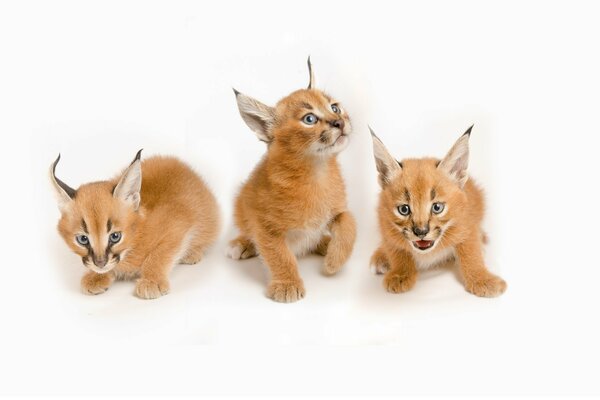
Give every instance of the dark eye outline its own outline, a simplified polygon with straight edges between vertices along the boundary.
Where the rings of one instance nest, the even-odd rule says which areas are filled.
[[[400,215],[405,216],[406,216],[410,215],[411,211],[410,206],[406,204],[403,204],[399,206],[398,205],[397,209]],[[406,208],[404,211],[402,210],[405,208]]]
[[[85,247],[89,245],[89,238],[85,235],[76,235],[76,240],[78,244]]]
[[[120,232],[114,232],[109,235],[109,239],[110,243],[114,244],[119,243],[122,237],[122,233]]]
[[[337,114],[340,114],[341,112],[341,110],[337,104],[332,104],[331,107],[332,111]]]
[[[319,119],[317,116],[311,113],[308,114],[307,114],[302,118],[302,122],[308,125],[313,125],[317,123]],[[311,122],[307,120],[309,117],[313,117],[315,121]]]
[[[436,202],[432,204],[432,212],[435,214],[439,214],[443,212],[445,208],[445,203],[437,202]],[[440,211],[436,211],[436,206],[440,206],[442,208],[438,210]]]

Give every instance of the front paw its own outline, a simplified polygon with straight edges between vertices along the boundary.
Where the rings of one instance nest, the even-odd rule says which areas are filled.
[[[370,264],[370,269],[373,274],[380,275],[387,273],[390,269],[390,265],[388,260],[384,253],[380,249],[371,257]]]
[[[106,292],[113,281],[112,275],[108,273],[104,274],[99,274],[92,272],[88,272],[82,277],[81,284],[81,289],[84,294],[91,295],[97,295]]]
[[[322,270],[322,273],[326,276],[330,276],[334,275],[342,269],[343,265],[344,264],[340,262],[332,259],[334,257],[326,257]]]
[[[479,278],[470,280],[464,284],[467,291],[477,296],[482,297],[495,297],[499,296],[505,292],[507,285],[505,281],[501,278],[492,274]]]
[[[384,278],[383,284],[387,291],[391,293],[402,293],[408,291],[413,288],[416,282],[417,275],[414,273],[410,274],[396,272],[392,271],[387,273]]]
[[[297,301],[305,297],[305,291],[302,280],[297,281],[272,281],[269,285],[267,291],[267,296],[273,300],[278,302],[289,303]]]
[[[167,280],[159,282],[143,278],[140,278],[136,283],[135,292],[136,296],[143,299],[155,299],[164,295],[169,292],[169,284]]]

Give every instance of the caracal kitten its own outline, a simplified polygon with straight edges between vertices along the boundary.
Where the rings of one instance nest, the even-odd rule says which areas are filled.
[[[84,265],[89,270],[81,280],[82,292],[93,295],[104,293],[116,279],[136,279],[135,294],[142,299],[154,299],[169,292],[169,272],[176,263],[193,264],[199,262],[206,248],[215,241],[219,230],[219,212],[216,200],[203,181],[191,168],[176,158],[156,156],[141,162],[141,149],[131,164],[118,176],[110,180],[81,185],[76,191],[56,177],[55,171],[61,155],[50,167],[50,177],[58,199],[61,216],[58,226],[59,232],[71,250],[81,257]]]
[[[380,274],[386,273],[383,286],[391,293],[407,292],[415,285],[418,271],[453,261],[458,264],[466,290],[478,296],[493,297],[501,295],[507,287],[505,281],[490,272],[485,266],[482,248],[485,237],[481,225],[484,214],[484,200],[482,191],[467,175],[471,127],[458,140],[442,161],[432,158],[408,159],[397,162],[389,153],[377,136],[372,132],[375,159],[382,189],[378,209],[379,223],[383,242],[370,259],[373,272]]]
[[[235,92],[240,113],[244,121],[268,147],[265,155],[243,186],[235,202],[235,222],[240,232],[240,236],[230,242],[229,256],[235,259],[243,259],[259,255],[270,269],[271,279],[267,291],[267,297],[279,302],[292,302],[302,299],[305,294],[304,284],[298,272],[296,256],[312,252],[325,256],[322,272],[326,275],[332,275],[338,272],[350,256],[356,236],[355,220],[347,208],[344,182],[336,158],[337,154],[347,147],[351,130],[348,114],[335,99],[315,88],[310,58],[308,62],[310,78],[308,88],[295,91],[271,107],[241,93]]]

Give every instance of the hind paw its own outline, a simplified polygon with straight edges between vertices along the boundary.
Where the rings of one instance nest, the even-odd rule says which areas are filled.
[[[254,257],[258,255],[255,245],[250,240],[237,238],[230,242],[226,254],[227,256],[235,260],[239,260]]]

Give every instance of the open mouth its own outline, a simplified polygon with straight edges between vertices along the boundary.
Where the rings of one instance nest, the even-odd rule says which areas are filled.
[[[434,241],[432,240],[418,240],[412,242],[414,247],[420,250],[426,250],[430,248],[434,245]]]

